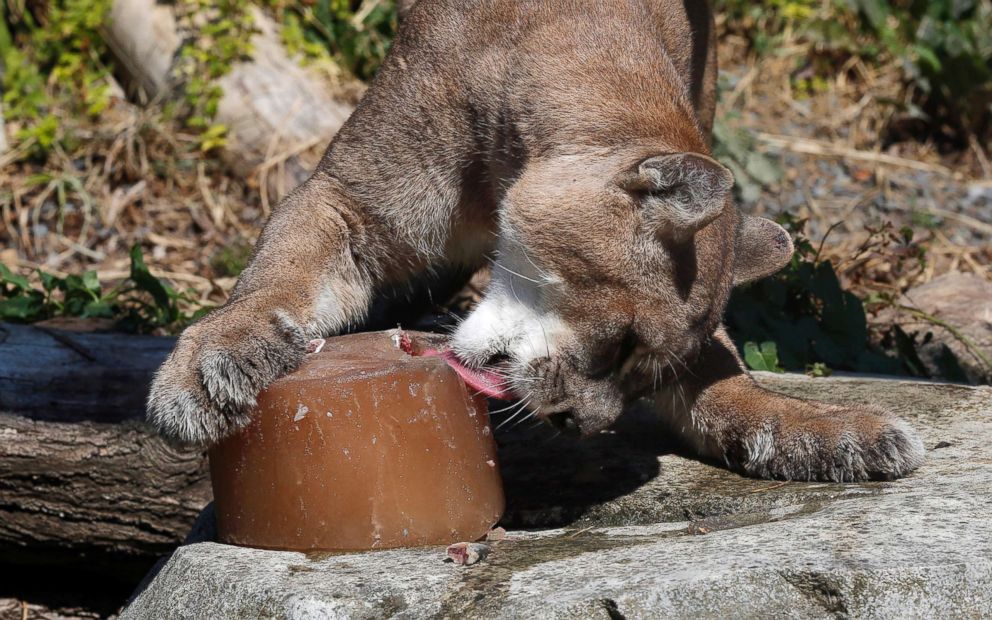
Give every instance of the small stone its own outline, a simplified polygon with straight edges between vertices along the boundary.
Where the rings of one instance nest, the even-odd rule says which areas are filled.
[[[693,522],[688,526],[687,531],[691,535],[703,535],[708,534],[713,530],[705,524],[698,522]]]
[[[489,542],[497,542],[505,540],[507,536],[506,530],[502,527],[496,527],[487,534],[486,539]]]
[[[473,543],[461,542],[449,546],[446,551],[447,559],[459,565],[468,566],[475,564],[488,556],[489,552],[489,546],[481,543]]]

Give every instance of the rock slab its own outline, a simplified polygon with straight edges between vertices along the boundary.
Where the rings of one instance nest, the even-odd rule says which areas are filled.
[[[907,311],[885,311],[879,320],[898,323],[905,332],[918,335],[917,353],[931,376],[942,376],[954,379],[952,370],[974,384],[992,384],[992,282],[977,274],[950,272],[906,292],[900,300],[900,305],[919,311],[915,313]],[[948,352],[952,355],[960,369],[948,368]]]
[[[882,402],[917,425],[929,450],[926,464],[909,479],[861,484],[788,483],[747,479],[715,466],[683,457],[641,432],[627,432],[624,426],[600,441],[550,449],[551,458],[569,457],[556,468],[576,471],[575,478],[561,477],[561,484],[585,484],[594,500],[582,502],[578,491],[547,488],[543,504],[534,484],[511,468],[524,466],[513,454],[526,446],[505,438],[510,478],[508,523],[533,528],[511,530],[483,562],[467,568],[445,563],[443,547],[341,555],[319,555],[255,550],[201,542],[180,547],[137,592],[122,618],[410,618],[442,617],[518,618],[788,617],[793,618],[983,618],[992,614],[992,389],[854,378],[808,379],[804,377],[764,375],[759,380],[777,390],[839,402]],[[643,479],[635,486],[618,463],[628,456]],[[606,494],[611,474],[617,474],[623,493]],[[654,444],[654,467],[645,463]]]

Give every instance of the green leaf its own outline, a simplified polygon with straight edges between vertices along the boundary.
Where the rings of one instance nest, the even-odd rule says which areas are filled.
[[[0,282],[5,283],[9,283],[19,290],[30,290],[30,282],[24,277],[13,273],[4,264],[0,263]]]
[[[80,315],[85,318],[113,318],[115,309],[113,304],[106,301],[94,301],[84,306]]]
[[[880,30],[886,27],[886,23],[887,19],[890,14],[890,8],[885,0],[857,0],[857,4],[873,28]]]
[[[138,289],[151,295],[166,322],[172,322],[178,314],[172,303],[173,293],[170,287],[151,274],[144,261],[140,245],[136,243],[130,251],[131,265],[130,277]]]
[[[760,346],[753,342],[747,342],[744,347],[744,353],[745,361],[750,368],[756,371],[785,372],[779,365],[777,347],[775,343],[771,341],[765,341]]]
[[[27,295],[21,295],[14,297],[0,300],[0,319],[28,321],[34,320],[39,318],[43,309],[41,301],[37,296]]]
[[[746,170],[749,175],[765,186],[770,185],[778,181],[781,177],[782,173],[780,168],[769,158],[759,153],[752,152],[746,161]]]
[[[817,362],[807,366],[807,375],[815,378],[820,377],[828,377],[832,375],[832,368],[821,362]]]
[[[81,279],[83,287],[90,292],[94,294],[98,297],[101,291],[101,288],[96,271],[91,270],[84,272]]]
[[[57,289],[57,288],[64,287],[64,280],[39,269],[36,271],[41,281],[43,287],[46,293],[50,293]]]

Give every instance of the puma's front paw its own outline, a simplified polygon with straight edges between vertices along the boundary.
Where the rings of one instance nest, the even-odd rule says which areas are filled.
[[[921,465],[926,451],[918,434],[907,422],[880,409],[869,407],[842,407],[792,400],[801,407],[779,417],[742,441],[742,458],[738,463],[748,474],[769,478],[847,482],[870,480],[888,480],[904,476]]]
[[[203,445],[215,442],[247,424],[258,393],[273,380],[297,367],[306,353],[309,338],[285,313],[257,311],[246,304],[233,304],[216,310],[187,329],[179,339],[174,350],[156,374],[148,397],[147,418],[165,436],[186,443]]]

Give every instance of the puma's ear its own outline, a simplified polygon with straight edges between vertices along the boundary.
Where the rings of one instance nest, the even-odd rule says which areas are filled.
[[[730,201],[734,178],[729,170],[711,158],[704,155],[692,153],[680,153],[655,156],[641,162],[636,169],[625,174],[618,181],[621,187],[636,197],[644,207],[643,216],[646,222],[657,227],[659,233],[672,235],[678,238],[687,238],[718,217]]]
[[[734,286],[754,281],[776,273],[786,265],[793,255],[793,244],[787,232],[775,222],[764,218],[742,215],[735,243],[735,255]]]

